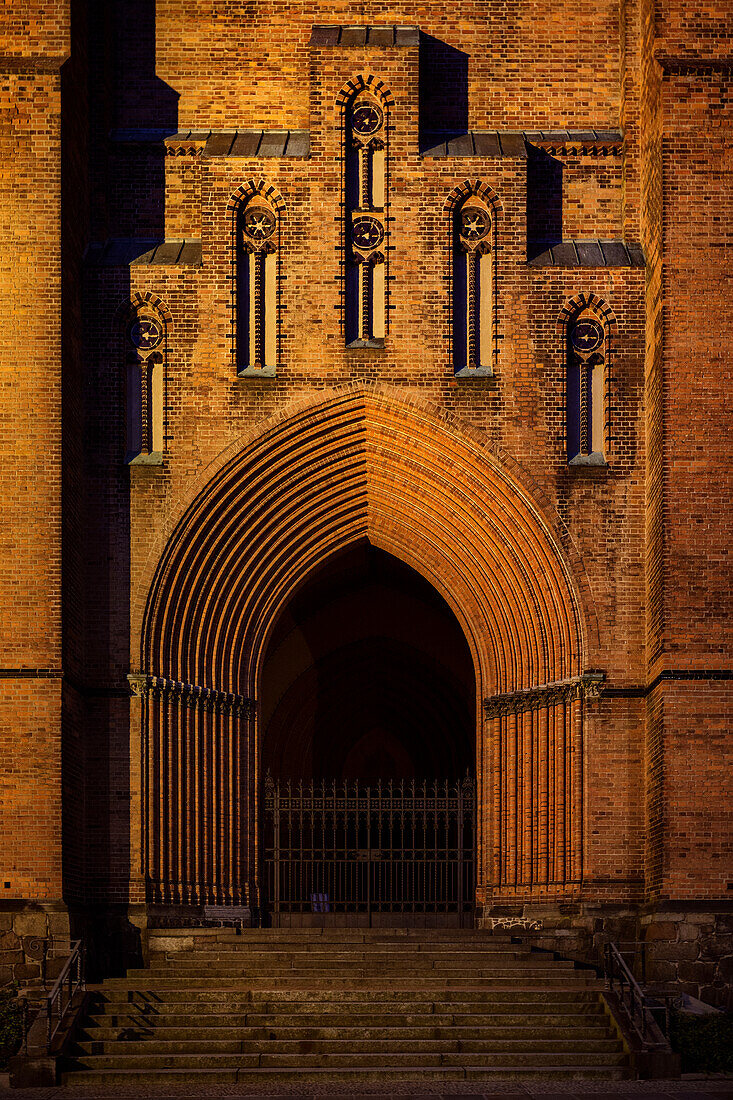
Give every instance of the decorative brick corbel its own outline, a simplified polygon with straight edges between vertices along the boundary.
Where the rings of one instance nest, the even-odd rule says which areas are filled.
[[[127,674],[127,679],[130,690],[132,696],[137,697],[143,697],[147,692],[150,686],[150,679],[148,674],[137,671]]]
[[[606,676],[605,672],[598,670],[588,670],[581,675],[581,689],[584,701],[593,702],[599,699],[604,689]]]

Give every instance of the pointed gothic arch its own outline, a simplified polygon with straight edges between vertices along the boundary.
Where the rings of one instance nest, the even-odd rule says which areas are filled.
[[[154,899],[255,899],[260,730],[256,703],[263,654],[278,614],[304,580],[333,554],[363,539],[389,552],[423,575],[449,603],[464,631],[475,665],[479,703],[487,700],[477,732],[477,773],[483,817],[479,829],[479,885],[510,896],[540,890],[563,894],[579,884],[582,873],[583,678],[588,650],[584,592],[551,519],[480,434],[422,401],[399,398],[385,388],[353,385],[286,409],[227,454],[176,525],[157,566],[141,623],[141,661],[145,692],[143,741],[147,746],[147,792],[166,787],[164,797],[152,796],[146,835],[147,879]],[[194,838],[179,856],[172,849],[185,832],[179,821],[171,832],[159,817],[159,806],[186,807],[194,815],[187,828]],[[169,786],[185,778],[188,759],[201,761],[190,790],[178,793]],[[211,790],[201,779],[201,767],[212,779]]]

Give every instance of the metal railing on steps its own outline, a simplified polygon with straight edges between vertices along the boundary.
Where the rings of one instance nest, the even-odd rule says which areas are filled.
[[[53,1042],[79,1000],[78,994],[83,994],[86,988],[84,944],[82,940],[65,940],[69,952],[49,991],[47,983],[47,967],[49,959],[58,957],[59,944],[63,941],[50,938],[42,942],[41,987],[38,991],[29,988],[20,1000],[23,1013],[23,1051],[29,1055],[29,1038],[32,1032],[36,1033],[35,1046],[41,1040],[50,1054]],[[40,1022],[43,1022],[43,1041],[38,1034]]]
[[[659,1003],[658,999],[650,996],[644,991],[629,967],[618,944],[613,942],[605,942],[604,947],[604,973],[610,992],[616,994],[626,1021],[641,1042],[643,1046],[661,1049],[670,1049],[668,1037],[669,1029],[669,1007],[667,1002]]]
[[[78,994],[83,993],[86,987],[85,976],[85,957],[83,940],[71,941],[71,951],[69,956],[46,999],[47,1041],[47,1048],[50,1052],[53,1041],[75,1003]]]

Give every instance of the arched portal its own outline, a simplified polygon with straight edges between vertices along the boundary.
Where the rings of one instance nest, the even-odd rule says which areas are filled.
[[[272,633],[264,661],[260,697],[262,771],[280,780],[336,779],[370,782],[441,777],[455,781],[475,770],[475,680],[470,651],[457,620],[444,600],[422,576],[388,553],[364,541],[330,559],[307,580],[282,611]]]
[[[459,624],[445,601],[425,579],[395,557],[364,540],[330,558],[307,579],[279,615],[266,650],[260,687],[261,771],[265,776],[260,813],[260,907],[266,923],[307,924],[320,921],[372,924],[465,924],[472,916],[474,889],[476,691],[472,657]]]
[[[498,897],[562,895],[579,883],[582,872],[583,704],[583,654],[589,602],[563,530],[509,461],[491,449],[482,434],[423,402],[375,387],[352,385],[287,408],[222,457],[160,551],[140,624],[146,785],[144,856],[149,897],[174,904],[205,900],[257,902],[259,789],[262,777],[262,675],[277,618],[306,580],[337,554],[364,542],[383,550],[422,576],[445,600],[458,621],[471,654],[476,684],[477,875],[479,900],[489,890]]]

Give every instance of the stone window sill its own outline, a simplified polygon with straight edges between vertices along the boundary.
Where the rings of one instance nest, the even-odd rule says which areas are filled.
[[[346,350],[358,350],[362,349],[383,350],[385,346],[385,342],[383,338],[374,338],[369,340],[357,339],[352,341],[346,345]]]
[[[592,471],[595,470],[600,472],[609,469],[608,464],[604,456],[599,452],[594,452],[587,455],[577,455],[568,461],[568,466],[575,469]]]
[[[239,368],[236,375],[241,378],[274,378],[276,375],[276,366],[265,366],[261,367],[251,366]]]
[[[469,380],[484,379],[493,377],[493,368],[486,366],[480,367],[464,367],[455,372],[455,378],[461,380]]]
[[[142,453],[130,456],[126,456],[125,461],[128,466],[162,466],[164,461],[164,457],[162,452],[152,452],[148,453]]]

